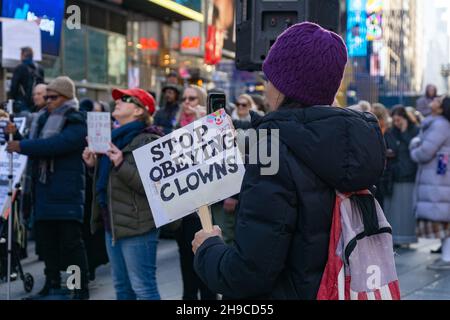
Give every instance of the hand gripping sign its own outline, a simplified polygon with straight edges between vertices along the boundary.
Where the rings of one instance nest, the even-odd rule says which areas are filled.
[[[203,228],[207,231],[212,231],[211,217],[207,206],[239,193],[245,170],[242,158],[236,143],[236,135],[230,118],[223,109],[219,110],[142,147],[133,152],[155,222],[156,226],[159,227],[188,215],[195,211],[199,211]]]

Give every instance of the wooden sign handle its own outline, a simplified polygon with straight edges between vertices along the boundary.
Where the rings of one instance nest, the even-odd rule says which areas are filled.
[[[210,216],[209,207],[206,205],[199,207],[199,216],[201,221],[202,227],[206,232],[212,232],[213,230],[211,215]]]

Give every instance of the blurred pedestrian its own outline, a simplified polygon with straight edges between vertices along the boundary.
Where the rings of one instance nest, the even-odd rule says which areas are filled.
[[[369,102],[367,101],[362,100],[357,103],[359,104],[353,105],[348,107],[349,109],[361,112],[371,112],[371,106]]]
[[[379,181],[376,185],[375,197],[378,201],[381,207],[384,208],[384,194],[391,194],[393,185],[391,167],[387,166],[384,171]],[[389,112],[383,104],[379,103],[374,103],[372,107],[372,112],[376,117],[378,121],[382,134],[385,140],[385,133],[389,130],[391,121]]]
[[[390,127],[390,117],[389,112],[385,106],[383,104],[379,103],[374,103],[371,111],[376,117],[378,120],[380,127],[381,130],[383,134],[383,136]]]
[[[21,207],[23,220],[27,221],[27,227],[31,229],[34,234],[35,244],[35,252],[38,256],[40,260],[42,259],[40,247],[39,239],[36,235],[36,229],[34,224],[33,205],[33,188],[32,177],[33,159],[29,157],[22,185],[22,203]],[[45,98],[48,86],[42,83],[37,85],[36,85],[33,91],[33,101],[34,107],[32,108],[33,112],[27,117],[27,124],[25,132],[25,136],[28,137],[31,131],[35,131],[38,124],[38,120],[41,115],[46,112],[45,108],[47,104]]]
[[[316,299],[319,287],[327,261],[333,210],[335,199],[335,190],[350,192],[367,188],[376,183],[383,170],[384,146],[377,120],[370,114],[362,114],[331,106],[342,81],[347,60],[347,49],[341,37],[312,23],[306,22],[293,25],[281,34],[271,48],[263,66],[263,70],[268,81],[266,96],[272,112],[255,122],[255,129],[280,129],[267,137],[267,145],[276,144],[279,135],[278,150],[271,150],[279,155],[278,168],[273,174],[261,173],[262,163],[247,165],[241,189],[235,231],[234,247],[226,245],[220,237],[220,230],[216,225],[211,233],[202,230],[196,234],[193,244],[195,269],[211,290],[221,293],[227,298],[282,299]]]
[[[85,198],[85,171],[81,156],[83,149],[86,144],[85,138],[87,131],[85,118],[78,110],[79,106],[75,96],[75,85],[69,77],[58,77],[47,86],[47,92],[46,96],[47,106],[37,120],[37,126],[31,130],[29,138],[18,141],[9,142],[7,148],[8,152],[15,152],[26,155],[33,159],[33,167],[32,171],[34,212],[36,223],[37,234],[45,264],[45,273],[46,279],[44,287],[35,298],[41,298],[58,292],[61,285],[60,269],[68,265],[76,265],[80,268],[81,276],[81,288],[74,290],[73,299],[89,299],[88,280],[88,269],[85,249],[82,234],[83,209]]]
[[[92,229],[93,234],[101,228],[105,230],[106,247],[111,267],[114,286],[118,300],[160,300],[156,279],[156,252],[159,232],[156,228],[143,186],[132,154],[134,150],[159,138],[162,133],[153,126],[151,117],[155,109],[155,102],[153,98],[148,92],[138,88],[126,90],[116,89],[112,91],[112,98],[117,102],[112,116],[120,123],[120,127],[112,131],[112,140],[111,147],[106,155],[96,155],[86,147],[82,156],[87,167],[94,171],[93,184]]]
[[[166,77],[166,84],[178,85],[179,83],[179,79],[178,74],[177,72],[172,70]]]
[[[419,164],[418,175],[414,192],[414,204],[415,214],[418,220],[418,236],[427,238],[442,239],[442,257],[427,267],[434,270],[450,270],[450,172],[448,167],[450,154],[450,97],[443,98],[435,98],[431,106],[431,115],[424,120],[421,131],[419,136],[413,139],[410,146],[411,158]]]
[[[409,145],[412,139],[418,135],[419,129],[411,120],[403,106],[397,106],[392,111],[393,127],[387,131],[385,137],[387,148],[387,155],[388,159],[386,171],[392,175],[389,180],[392,185],[390,188],[386,188],[384,196],[384,210],[386,217],[391,225],[394,245],[407,245],[417,242],[415,227],[416,223],[413,207],[413,193],[417,170],[417,164],[410,158]]]
[[[413,107],[409,106],[405,108],[408,116],[411,121],[417,126],[420,126],[424,118],[422,114]]]
[[[200,300],[216,300],[216,294],[210,291],[195,272],[193,267],[194,255],[191,249],[191,242],[196,232],[202,228],[199,215],[195,212],[182,218],[180,226],[175,230],[175,237],[179,248],[180,262],[183,284],[183,300],[198,300],[200,292]],[[185,89],[183,93],[181,110],[177,117],[178,121],[177,128],[185,126],[206,115],[206,93],[202,88],[192,85]]]
[[[10,94],[11,99],[15,100],[15,103],[17,107],[16,113],[23,112],[31,112],[35,111],[33,100],[33,91],[36,85],[44,82],[44,71],[40,65],[33,60],[33,49],[30,47],[23,47],[21,50],[21,63],[14,69],[11,81]]]
[[[165,92],[166,88],[169,87],[175,87],[178,92],[177,101],[180,102],[179,99],[182,95],[183,88],[179,84],[179,76],[177,72],[176,71],[172,71],[167,75],[160,94],[159,105],[160,109],[165,107],[167,103],[167,96]]]
[[[109,104],[103,101],[95,101],[93,111],[96,112],[110,112],[110,109]]]
[[[195,85],[191,85],[184,90],[182,101],[181,108],[176,117],[176,128],[183,127],[206,115],[206,92],[202,88]]]
[[[236,103],[236,107],[231,116],[232,120],[243,121],[249,123],[251,122],[250,110],[256,111],[256,106],[251,96],[247,94],[241,94],[238,98]]]
[[[85,113],[90,112],[92,112],[94,108],[94,102],[92,99],[88,98],[82,98],[79,103],[80,107],[80,111]]]
[[[164,134],[168,134],[172,132],[178,122],[176,118],[180,108],[179,102],[180,90],[178,86],[172,85],[167,85],[163,88],[162,92],[165,98],[165,103],[160,110],[157,111],[154,118],[154,124],[162,130]]]
[[[33,108],[33,112],[37,112],[44,108],[46,105],[45,97],[47,88],[48,87],[44,84],[37,84],[34,89],[33,92],[33,102],[34,106]]]
[[[425,117],[426,117],[432,114],[431,108],[431,104],[433,101],[438,95],[437,87],[436,86],[432,84],[428,84],[426,87],[425,95],[418,99],[416,103],[416,109]]]

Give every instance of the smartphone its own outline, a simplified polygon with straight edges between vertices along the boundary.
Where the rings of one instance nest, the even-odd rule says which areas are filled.
[[[208,94],[207,101],[207,113],[210,114],[220,109],[225,109],[226,105],[226,95],[222,92],[211,92]]]

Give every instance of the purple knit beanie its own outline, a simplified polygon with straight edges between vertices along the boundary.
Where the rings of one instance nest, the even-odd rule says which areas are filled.
[[[282,93],[286,96],[307,105],[331,105],[340,86],[347,61],[347,49],[343,40],[340,36],[323,28],[316,24],[308,22],[303,22],[292,26],[281,34],[271,48],[268,55],[263,64],[263,71],[270,82]]]

